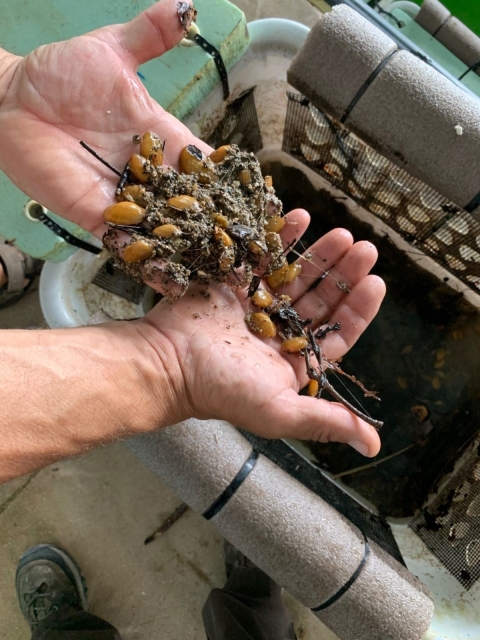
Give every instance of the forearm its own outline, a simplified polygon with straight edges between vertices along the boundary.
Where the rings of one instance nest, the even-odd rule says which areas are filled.
[[[121,322],[91,327],[50,331],[0,331],[0,369],[2,376],[0,396],[0,483],[61,458],[81,453],[99,444],[171,424],[185,417],[177,400],[182,391],[177,388],[175,353],[159,344],[158,331],[155,332],[156,349],[150,346],[148,325]]]

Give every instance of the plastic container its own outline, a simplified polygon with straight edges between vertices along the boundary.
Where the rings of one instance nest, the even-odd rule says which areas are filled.
[[[387,3],[385,7],[384,6],[385,11],[391,12],[392,10],[397,9],[404,11],[408,16],[414,20],[420,9],[420,7],[413,2],[405,0],[395,0],[395,1]]]

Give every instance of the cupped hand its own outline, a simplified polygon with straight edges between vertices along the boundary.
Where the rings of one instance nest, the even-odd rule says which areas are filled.
[[[209,289],[195,288],[173,304],[163,300],[141,322],[153,326],[174,349],[182,380],[177,386],[184,395],[178,402],[185,407],[185,415],[223,419],[269,438],[290,437],[324,442],[333,441],[348,443],[365,456],[376,456],[381,446],[377,431],[340,404],[297,394],[308,382],[303,357],[280,352],[281,340],[263,338],[249,331],[245,323],[246,312],[256,311],[244,290],[233,290],[226,285],[210,285]],[[335,359],[342,357],[354,344],[377,313],[385,292],[385,285],[380,278],[368,274],[377,257],[376,248],[368,242],[354,243],[350,233],[341,229],[335,229],[318,240],[309,250],[309,261],[299,258],[304,270],[297,279],[279,292],[289,294],[295,307],[303,317],[313,318],[312,329],[328,321],[342,325],[340,331],[328,334],[322,344],[325,357]],[[302,235],[310,219],[305,211],[297,210],[287,215],[288,223],[282,233],[285,246]],[[312,282],[321,272],[318,266],[331,273],[314,290],[308,291]],[[337,282],[347,284],[350,294],[338,288]]]
[[[136,148],[132,141],[133,135],[149,130],[156,131],[167,141],[166,160],[175,167],[181,149],[191,142],[208,152],[208,146],[193,137],[187,128],[166,112],[149,95],[137,74],[139,65],[159,56],[176,45],[184,35],[177,11],[177,0],[161,0],[128,23],[109,26],[66,41],[42,46],[23,58],[0,51],[0,167],[20,189],[49,209],[100,237],[104,230],[102,214],[105,207],[112,203],[117,177],[84,150],[78,143],[82,139],[120,171]]]

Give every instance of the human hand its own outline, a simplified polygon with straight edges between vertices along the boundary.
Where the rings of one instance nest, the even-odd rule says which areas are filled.
[[[272,438],[289,437],[325,442],[334,441],[348,443],[364,455],[376,456],[381,446],[376,430],[340,404],[298,395],[298,391],[308,383],[304,359],[298,355],[287,355],[280,351],[280,340],[262,338],[248,330],[244,320],[246,312],[254,309],[244,290],[232,290],[226,285],[210,284],[207,298],[194,288],[173,304],[163,300],[139,324],[140,331],[146,335],[154,349],[166,341],[176,356],[177,366],[171,368],[177,377],[171,387],[180,390],[178,402],[182,416],[223,419],[263,436]],[[330,323],[340,322],[341,330],[327,335],[322,345],[325,358],[336,359],[342,357],[353,345],[377,313],[385,292],[385,286],[380,278],[368,274],[376,260],[376,248],[368,242],[354,243],[350,233],[341,229],[335,229],[317,241],[309,250],[313,254],[309,261],[299,259],[303,267],[302,275],[280,292],[291,296],[293,305],[303,318],[313,318],[312,328],[318,327],[328,319]],[[285,245],[301,235],[308,225],[309,217],[305,211],[298,210],[287,215],[288,223],[281,234]],[[312,291],[307,290],[313,279],[318,277],[318,264],[331,275]],[[348,295],[336,286],[338,280],[346,283],[351,291]]]
[[[208,152],[208,146],[193,137],[187,128],[161,108],[149,95],[137,74],[138,66],[174,47],[182,38],[183,32],[177,11],[177,0],[161,0],[128,23],[109,26],[67,41],[42,46],[23,58],[0,51],[0,129],[3,133],[0,148],[0,168],[23,191],[49,209],[100,237],[104,233],[103,211],[113,200],[117,177],[80,147],[79,141],[84,140],[113,165],[122,169],[133,150],[132,135],[149,130],[155,131],[168,140],[167,159],[175,167],[181,149],[191,142]]]

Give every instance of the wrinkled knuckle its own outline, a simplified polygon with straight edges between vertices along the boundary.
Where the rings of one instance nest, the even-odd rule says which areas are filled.
[[[330,442],[330,436],[329,431],[322,426],[319,426],[312,429],[311,437],[309,439],[315,442],[323,443],[325,444]]]

